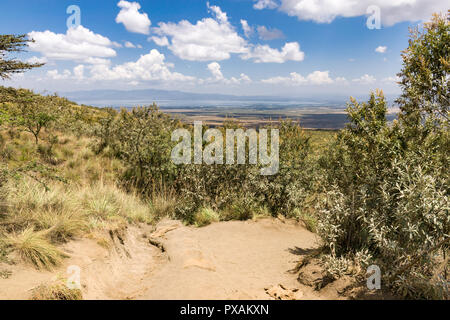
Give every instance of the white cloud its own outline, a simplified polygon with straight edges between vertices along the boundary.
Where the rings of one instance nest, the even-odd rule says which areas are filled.
[[[215,18],[205,18],[192,25],[189,21],[183,20],[177,23],[168,22],[168,23],[161,22],[158,27],[153,29],[156,34],[160,36],[159,40],[153,36],[152,40],[159,44],[165,45],[178,57],[185,60],[196,61],[219,61],[229,59],[231,53],[244,53],[248,51],[246,41],[238,35],[234,27],[230,24],[226,13],[222,12],[220,8],[216,6],[210,6],[208,3],[208,7],[214,14]],[[163,38],[166,37],[167,41]]]
[[[387,77],[381,80],[384,82],[387,83],[396,83],[401,81],[401,78],[397,76],[389,76],[391,77]]]
[[[346,78],[344,77],[337,77],[334,81],[337,83],[344,84],[348,84],[348,82]]]
[[[245,74],[243,73],[240,74],[240,79],[239,79],[240,81],[249,83],[252,82],[251,78]]]
[[[252,27],[250,27],[247,21],[242,19],[240,20],[242,27],[242,28],[246,37],[248,38],[252,35],[254,31]]]
[[[292,72],[289,77],[282,77],[280,76],[261,80],[261,82],[268,84],[280,84],[294,86],[311,84],[309,85],[317,85],[330,84],[335,81],[329,77],[329,71],[314,71],[305,77],[301,75],[296,72]],[[344,78],[336,78],[341,80]]]
[[[284,45],[281,51],[272,48],[267,45],[258,45],[249,52],[240,56],[244,59],[255,59],[255,63],[283,63],[287,61],[303,61],[304,57],[304,53],[300,49],[300,45],[296,42],[289,42]]]
[[[359,78],[354,79],[351,81],[358,83],[367,84],[371,84],[375,82],[377,80],[371,75],[365,74]]]
[[[333,83],[333,81],[329,76],[329,71],[314,71],[314,72],[308,75],[307,78],[307,79],[309,83],[319,85],[324,84],[328,84]]]
[[[40,52],[46,59],[69,60],[81,61],[89,63],[94,63],[97,58],[110,58],[116,56],[116,51],[112,49],[113,43],[107,38],[93,32],[82,26],[75,28],[71,28],[67,30],[66,34],[57,34],[47,30],[43,32],[33,31],[27,35],[36,41],[29,43],[29,50],[36,52]]]
[[[158,37],[154,36],[152,37],[147,40],[152,41],[153,41],[159,46],[167,46],[169,45],[169,41],[167,37]]]
[[[141,13],[138,11],[142,8],[138,2],[130,2],[122,0],[117,4],[121,9],[119,13],[116,18],[116,23],[120,23],[124,24],[125,28],[130,32],[149,35],[150,31],[151,22],[146,13]]]
[[[274,9],[278,7],[278,4],[273,0],[255,0],[255,3],[253,7],[258,10],[261,10],[266,8],[270,9]]]
[[[311,20],[320,23],[329,23],[338,17],[354,17],[366,15],[367,8],[372,5],[379,6],[381,13],[381,21],[383,25],[388,26],[404,21],[416,21],[429,19],[434,12],[447,12],[448,4],[446,1],[438,0],[357,0],[281,0],[281,5],[278,9],[291,16],[295,16],[300,20]]]
[[[26,60],[27,63],[34,64],[38,64],[47,63],[48,61],[49,60],[45,57],[38,57],[34,56]]]
[[[84,74],[85,66],[83,65],[79,65],[75,67],[74,67],[73,71],[75,79],[79,80],[83,80],[84,78]]]
[[[223,80],[224,78],[224,77],[221,71],[221,67],[219,63],[215,62],[209,63],[207,67],[213,76],[215,80]]]
[[[73,68],[73,72],[68,69],[63,70],[61,73],[57,70],[56,69],[47,71],[47,77],[53,80],[70,80],[68,79],[75,80],[83,80],[84,78],[84,74],[85,66],[83,65],[79,65]]]
[[[52,79],[55,80],[66,80],[71,78],[72,76],[72,74],[70,70],[66,69],[61,73],[59,73],[59,71],[55,69],[56,70],[51,70],[47,72],[47,76]]]
[[[96,58],[90,57],[86,59],[85,58],[84,62],[90,64],[96,65],[97,64],[109,65],[112,62],[108,59]]]
[[[136,48],[136,46],[132,43],[128,41],[126,41],[124,45],[126,48]]]
[[[165,62],[165,56],[155,49],[152,49],[149,54],[143,55],[135,62],[129,62],[112,67],[112,68],[106,65],[96,65],[92,67],[90,71],[92,80],[115,80],[138,81],[192,81],[196,79],[194,77],[186,76],[180,73],[169,70],[173,67],[173,65]]]
[[[385,53],[387,49],[387,47],[385,46],[378,46],[375,50],[375,52],[381,53]]]
[[[205,80],[199,80],[199,84],[206,83],[220,83],[231,84],[250,83],[251,79],[245,74],[241,73],[239,78],[233,77],[229,79],[225,78],[222,73],[220,64],[216,62],[211,62],[213,63],[208,64],[207,68],[211,73],[213,78],[209,78]]]
[[[263,40],[270,40],[279,39],[284,37],[284,35],[282,31],[277,29],[269,29],[264,26],[258,26],[257,30],[258,32],[259,38]]]

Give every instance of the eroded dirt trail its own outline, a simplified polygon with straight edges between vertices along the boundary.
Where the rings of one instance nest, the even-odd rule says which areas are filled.
[[[267,299],[283,290],[279,285],[287,289],[297,289],[301,286],[296,279],[297,275],[288,271],[295,268],[300,255],[317,246],[317,237],[295,222],[275,219],[262,219],[258,221],[234,221],[217,223],[201,228],[193,228],[180,225],[179,222],[167,221],[161,223],[151,238],[162,244],[168,259],[151,277],[144,279],[143,283],[148,290],[137,298],[142,299]],[[315,299],[319,298],[309,287],[302,287],[298,292],[291,292],[296,298]]]
[[[114,243],[110,249],[101,248],[95,240],[85,239],[73,241],[65,245],[64,250],[71,255],[59,269],[51,271],[37,271],[31,266],[17,265],[12,267],[12,276],[7,279],[0,279],[0,299],[28,299],[33,288],[44,283],[49,283],[60,276],[67,276],[66,270],[69,265],[78,265],[81,269],[81,280],[84,299],[269,299],[281,296],[288,299],[317,299],[326,298],[314,291],[311,287],[302,285],[297,281],[298,273],[288,271],[294,269],[301,256],[318,245],[316,236],[294,221],[273,219],[262,219],[255,221],[234,221],[217,223],[201,228],[184,226],[180,222],[166,220],[159,223],[154,230],[143,228],[131,227],[122,234],[110,234],[110,241]]]

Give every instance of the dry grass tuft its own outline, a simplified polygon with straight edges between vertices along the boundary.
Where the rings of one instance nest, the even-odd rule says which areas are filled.
[[[158,193],[155,192],[152,196],[151,201],[151,209],[152,215],[158,220],[165,217],[173,218],[175,214],[175,209],[177,205],[177,198],[174,192],[170,191],[163,191]]]
[[[212,222],[216,222],[220,221],[220,219],[219,214],[210,208],[201,208],[194,216],[194,223],[199,227],[205,226],[211,224]]]
[[[69,289],[65,283],[61,280],[52,284],[46,285],[44,284],[37,287],[32,291],[31,300],[81,300],[83,299],[81,290],[77,289]]]
[[[36,232],[33,228],[28,228],[20,233],[15,233],[6,235],[6,238],[3,240],[5,244],[12,247],[14,251],[16,251],[25,262],[30,262],[39,269],[44,268],[48,269],[52,266],[60,265],[62,258],[66,256],[58,249],[50,243],[45,238],[48,234],[50,230]]]

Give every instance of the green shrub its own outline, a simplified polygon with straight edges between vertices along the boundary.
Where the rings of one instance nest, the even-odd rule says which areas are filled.
[[[331,271],[344,261],[354,261],[356,256],[363,257],[360,261],[380,266],[386,284],[403,295],[427,297],[427,291],[417,290],[425,283],[431,283],[434,268],[445,250],[444,241],[448,240],[450,217],[448,213],[448,175],[442,175],[436,149],[432,148],[437,135],[431,133],[419,146],[415,144],[409,145],[405,138],[403,126],[397,122],[389,126],[385,120],[386,103],[381,92],[376,96],[372,94],[368,103],[360,104],[353,100],[348,110],[351,124],[339,134],[337,141],[330,148],[329,155],[321,161],[326,170],[326,196],[322,201],[318,215],[318,231],[331,258],[327,262]]]
[[[220,219],[219,215],[215,211],[210,208],[202,208],[195,214],[194,219],[194,223],[199,227],[205,226],[210,224],[213,222],[218,222]]]

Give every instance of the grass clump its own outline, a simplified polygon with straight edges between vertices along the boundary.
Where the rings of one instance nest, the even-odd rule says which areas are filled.
[[[39,269],[44,268],[49,269],[50,267],[59,265],[62,259],[65,255],[57,248],[48,241],[46,237],[50,230],[36,232],[33,228],[28,228],[19,233],[8,234],[3,241],[7,246],[11,246],[19,255],[24,261],[31,263]]]
[[[199,227],[205,226],[211,224],[212,222],[216,222],[220,221],[220,219],[219,214],[210,208],[201,208],[194,216],[194,224],[198,226]]]
[[[50,210],[37,213],[36,216],[37,225],[43,229],[48,229],[48,235],[52,242],[66,242],[71,239],[78,235],[80,235],[87,230],[87,222],[84,216],[78,213],[68,212],[65,211],[61,212],[57,212]]]
[[[160,219],[163,217],[170,217],[170,218],[174,217],[175,212],[177,205],[177,199],[175,195],[171,192],[163,191],[165,192],[154,193],[151,198],[151,209],[152,215],[156,219]]]
[[[61,280],[54,283],[46,285],[44,284],[37,287],[32,291],[31,300],[83,300],[81,289],[72,289],[68,288],[66,284]]]
[[[318,224],[317,218],[314,214],[313,212],[307,212],[303,210],[298,209],[294,209],[294,217],[296,217],[296,218],[304,223],[306,229],[311,232],[316,233],[317,231],[317,222]]]

